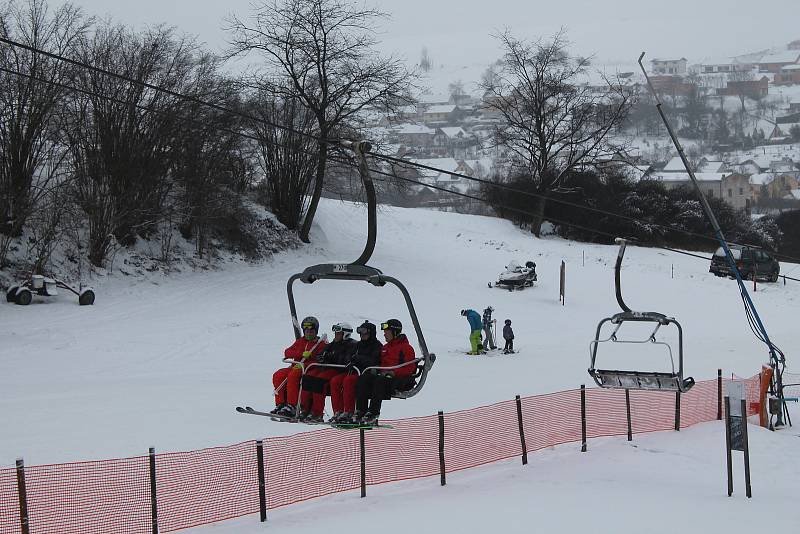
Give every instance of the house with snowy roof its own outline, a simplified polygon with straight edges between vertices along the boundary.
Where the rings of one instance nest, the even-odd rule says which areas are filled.
[[[791,85],[800,84],[800,64],[790,64],[792,65],[787,65],[781,68],[780,72],[776,73],[773,79],[773,84],[778,85]]]
[[[719,172],[695,172],[694,175],[703,193],[710,198],[719,198],[737,209],[749,209],[755,199],[755,190],[751,187],[749,177],[741,173]],[[673,189],[681,187],[694,187],[690,177],[686,172],[662,172],[651,173],[650,179],[658,180],[668,189]]]
[[[459,126],[451,127],[438,127],[434,136],[434,147],[444,155],[448,155],[460,158],[465,158],[469,155],[473,155],[479,143],[477,137],[469,133]]]
[[[422,124],[412,123],[402,123],[390,128],[388,136],[391,142],[397,143],[401,143],[407,146],[426,148],[432,146],[435,133],[435,130],[428,127]]]
[[[781,199],[792,190],[800,188],[800,182],[797,177],[790,174],[772,172],[750,175],[749,179],[753,193],[755,199]]]
[[[784,49],[782,50],[773,50],[764,55],[758,62],[758,67],[760,72],[764,72],[779,73],[784,67],[795,64],[800,64],[800,50],[794,50]]]
[[[457,105],[451,104],[437,104],[426,108],[421,115],[422,121],[427,124],[451,124],[456,122],[462,115],[461,109]]]

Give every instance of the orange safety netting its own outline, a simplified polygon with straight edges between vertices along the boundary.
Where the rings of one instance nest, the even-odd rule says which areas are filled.
[[[149,457],[133,458],[25,467],[30,533],[149,533],[153,531]],[[255,513],[260,509],[256,442],[250,442],[189,452],[157,454],[155,458],[159,532],[168,532]],[[322,496],[361,487],[360,431],[329,428],[290,436],[268,438],[263,441],[264,468],[267,508],[271,509]],[[516,401],[506,401],[487,406],[444,414],[444,459],[449,473],[521,455],[522,450]],[[394,428],[364,432],[366,482],[367,486],[440,474],[438,415],[389,421]],[[520,402],[527,452],[582,440],[581,389],[522,398]],[[624,390],[585,389],[586,439],[628,434],[627,411]],[[637,433],[669,430],[675,427],[676,393],[634,390],[630,391],[631,431]],[[680,428],[718,419],[718,381],[698,382],[689,392],[680,396]],[[21,534],[17,472],[13,469],[0,469],[0,534]],[[746,380],[748,414],[758,413],[759,376]]]

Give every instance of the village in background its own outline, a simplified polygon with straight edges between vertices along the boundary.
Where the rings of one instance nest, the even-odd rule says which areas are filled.
[[[705,193],[756,216],[800,208],[800,39],[783,46],[732,57],[704,59],[695,63],[686,58],[658,58],[647,61],[649,75],[680,138]],[[494,132],[504,119],[491,105],[488,95],[480,94],[478,81],[445,78],[461,74],[459,70],[435,65],[427,49],[423,49],[419,67],[429,85],[417,98],[418,102],[391,115],[375,111],[363,115],[363,124],[372,139],[382,140],[381,151],[415,163],[472,177],[496,181],[510,175],[511,154],[493,141]],[[624,83],[639,96],[624,125],[614,132],[625,149],[599,163],[600,170],[621,172],[634,181],[657,180],[668,189],[691,185],[690,179],[667,134],[636,63],[621,71],[620,66],[591,68],[584,83],[596,89],[599,94],[608,93],[608,83]],[[399,172],[426,185],[413,185],[389,201],[406,206],[424,206],[475,213],[488,213],[487,204],[442,192],[442,188],[466,194],[477,193],[481,184],[443,172],[402,166]],[[487,75],[472,68],[472,75]]]

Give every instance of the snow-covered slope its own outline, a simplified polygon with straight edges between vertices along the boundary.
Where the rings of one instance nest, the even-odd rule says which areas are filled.
[[[384,534],[431,533],[436,532],[526,534],[542,532],[617,534],[669,534],[677,531],[689,534],[706,534],[720,532],[743,534],[763,530],[765,521],[779,532],[796,532],[800,521],[800,512],[796,505],[797,481],[800,476],[796,438],[750,426],[752,500],[746,499],[741,453],[734,452],[734,496],[727,497],[724,432],[722,423],[710,422],[677,432],[638,435],[629,444],[623,437],[590,441],[588,453],[582,454],[575,443],[531,454],[527,467],[514,460],[448,475],[446,487],[440,487],[438,477],[367,488],[367,499],[360,499],[357,490],[268,512],[268,523],[260,524],[257,515],[186,531],[192,534],[253,534],[265,532],[300,534],[323,532],[371,533],[379,529]]]
[[[112,280],[99,288],[95,307],[81,308],[70,297],[35,301],[30,307],[0,304],[0,429],[0,465],[10,465],[20,455],[30,464],[139,455],[154,445],[158,451],[187,450],[297,431],[296,427],[234,413],[236,404],[271,407],[271,377],[292,337],[286,298],[286,279],[314,262],[352,261],[364,245],[366,211],[360,206],[324,200],[311,248],[279,254],[269,263],[255,266],[235,265],[224,271],[187,273],[143,282]],[[411,400],[387,402],[384,417],[394,418],[467,408],[509,398],[576,387],[587,380],[588,345],[598,321],[618,310],[613,295],[613,263],[617,248],[566,242],[556,238],[538,240],[503,220],[421,210],[382,208],[379,214],[379,239],[371,264],[402,280],[411,292],[430,349],[439,355],[423,392]],[[629,248],[624,269],[624,294],[632,308],[657,310],[678,318],[684,326],[687,373],[699,379],[715,378],[717,368],[747,376],[757,372],[767,355],[748,330],[734,282],[709,276],[706,262],[657,250]],[[411,325],[400,294],[392,287],[376,288],[367,284],[324,281],[295,288],[300,315],[316,315],[325,327],[341,319],[357,324],[367,318],[376,323],[394,316]],[[468,325],[458,312],[463,308],[481,309],[492,304],[499,323],[512,318],[519,355],[468,358]],[[795,340],[795,311],[800,285],[762,284],[753,296],[773,339],[792,357]],[[536,261],[540,280],[534,289],[513,293],[486,287],[511,259]],[[558,302],[558,273],[561,260],[567,262],[566,307]]]

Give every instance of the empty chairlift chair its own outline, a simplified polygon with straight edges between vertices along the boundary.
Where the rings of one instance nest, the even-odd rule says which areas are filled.
[[[588,371],[598,386],[604,388],[640,390],[653,390],[687,392],[696,382],[690,377],[684,378],[683,369],[683,333],[681,325],[675,319],[657,312],[641,312],[633,311],[623,302],[620,284],[620,270],[627,242],[622,239],[616,239],[620,247],[615,267],[615,278],[616,298],[623,311],[600,321],[594,339],[590,344],[590,366]],[[598,351],[601,345],[607,344],[612,345],[617,343],[638,344],[653,344],[665,347],[671,363],[671,372],[661,371],[626,370],[601,368],[597,365]],[[617,336],[621,328],[626,323],[652,323],[653,329],[645,339],[621,339]],[[662,327],[670,327],[675,326],[678,338],[677,357],[677,367],[672,347],[666,342],[657,340],[656,335]],[[600,339],[601,331],[606,322],[615,326],[608,337]]]

